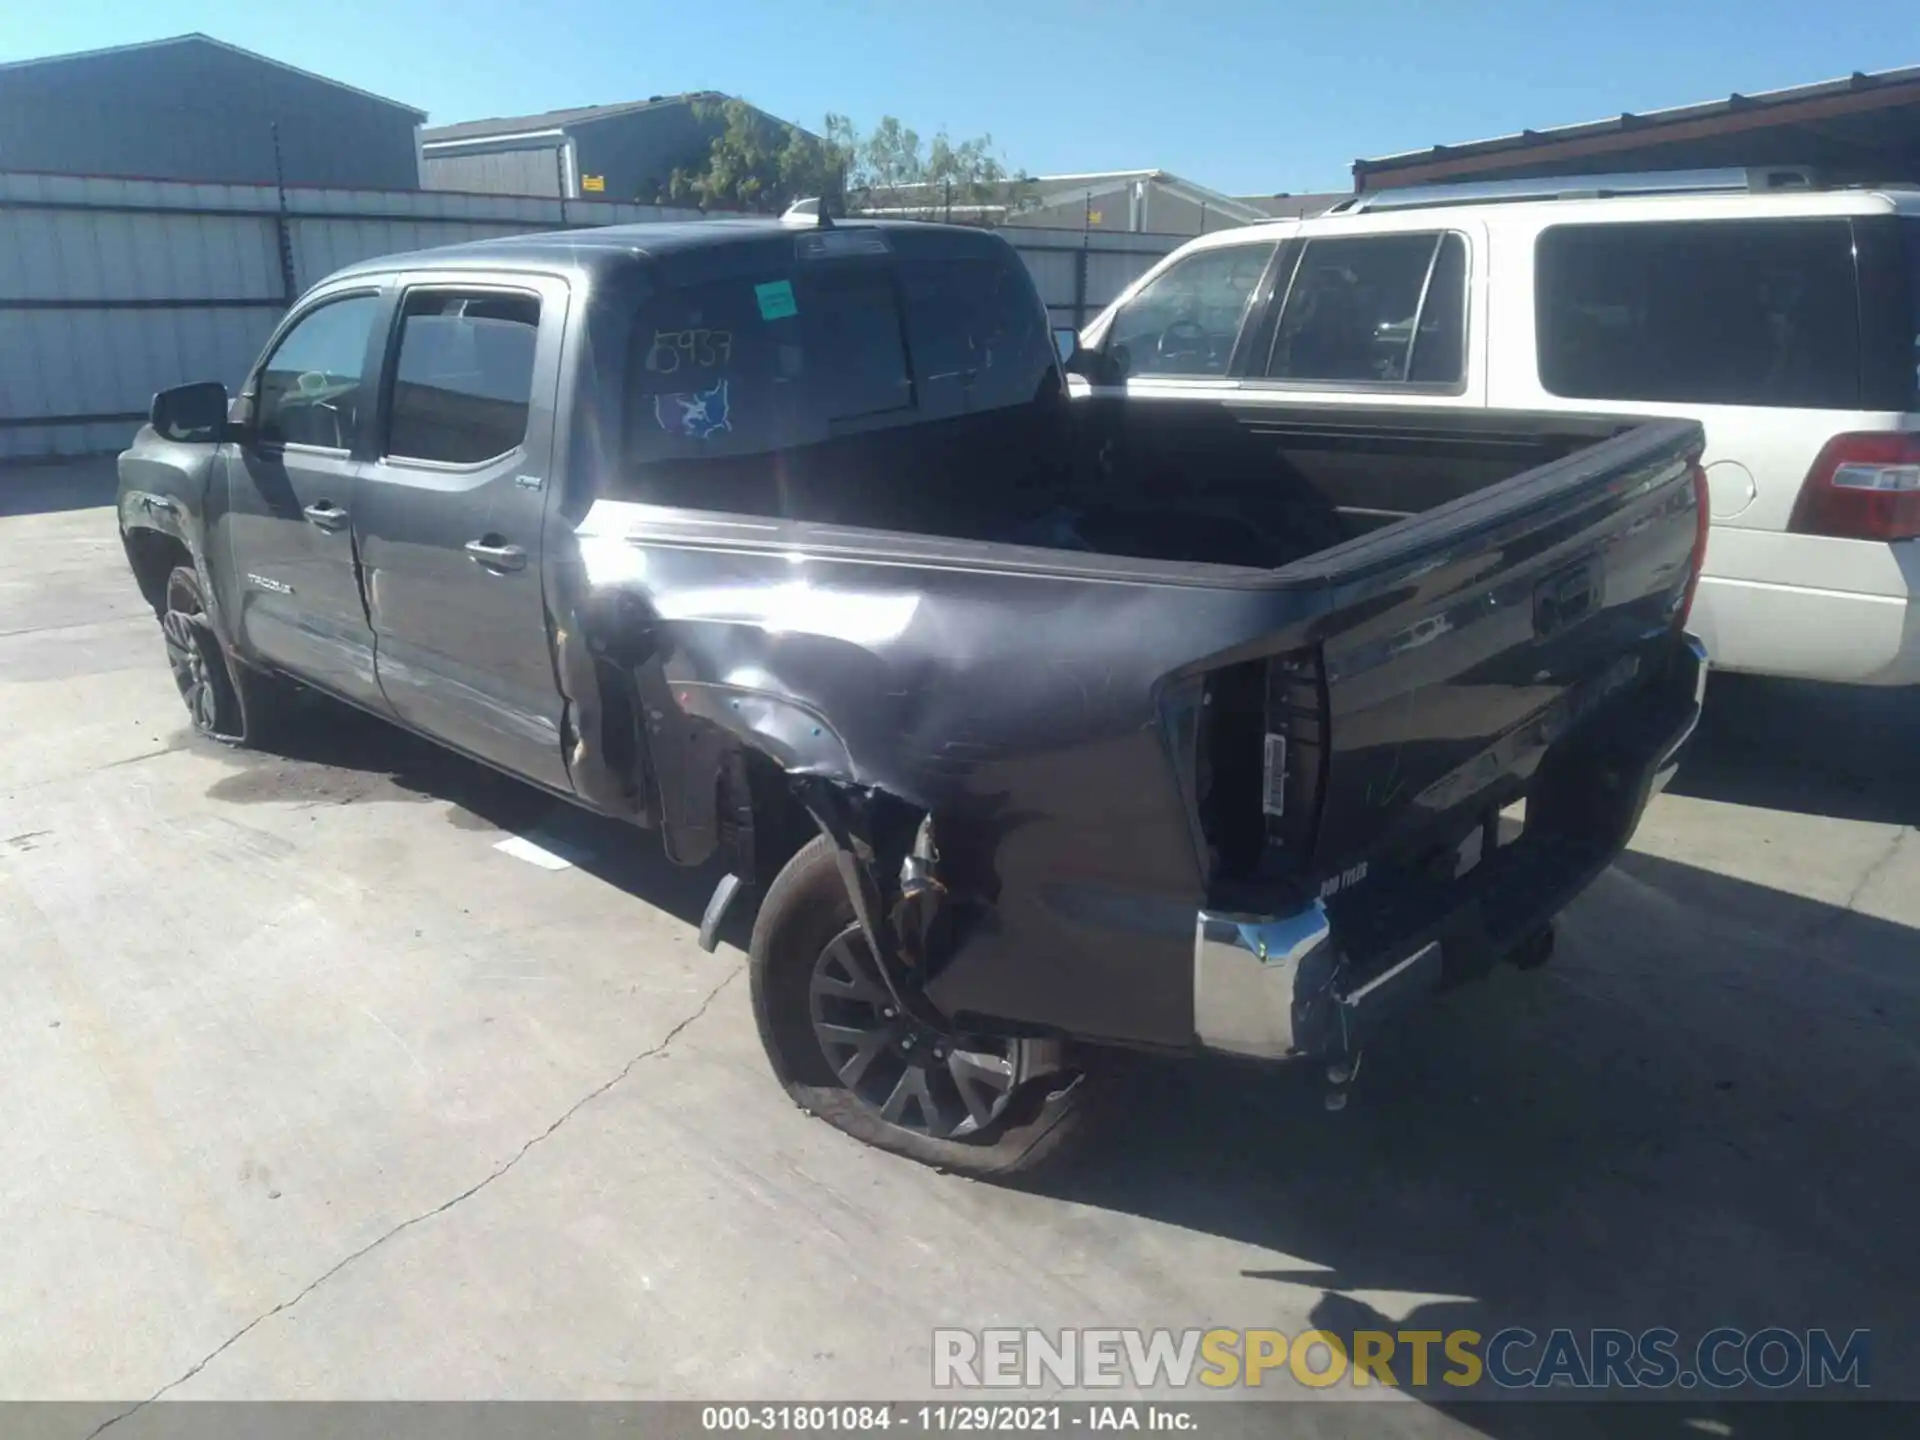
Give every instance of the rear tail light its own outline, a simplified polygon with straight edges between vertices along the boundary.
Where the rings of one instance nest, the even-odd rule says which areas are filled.
[[[1199,732],[1196,794],[1201,828],[1212,851],[1214,879],[1245,880],[1274,865],[1295,870],[1308,861],[1317,820],[1326,754],[1327,695],[1319,651],[1303,650],[1224,667],[1208,676]]]
[[[1710,495],[1708,479],[1697,458],[1688,467],[1694,490],[1696,528],[1689,575],[1675,627],[1684,629],[1694,602],[1704,565],[1710,530]]]
[[[1824,447],[1804,481],[1788,527],[1795,533],[1880,541],[1920,537],[1920,438],[1908,433],[1846,433],[1835,437]]]

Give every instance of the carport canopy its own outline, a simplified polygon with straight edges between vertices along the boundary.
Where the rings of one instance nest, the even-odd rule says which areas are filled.
[[[1623,114],[1609,119],[1353,162],[1356,193],[1423,184],[1654,170],[1687,170],[1769,166],[1806,166],[1827,184],[1920,183],[1920,65],[1752,95],[1743,95],[1644,114]]]

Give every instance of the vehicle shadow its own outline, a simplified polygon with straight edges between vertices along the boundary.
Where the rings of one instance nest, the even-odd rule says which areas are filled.
[[[117,487],[116,463],[112,456],[94,456],[61,461],[25,463],[0,461],[0,518],[57,512],[113,505]]]
[[[1327,1114],[1318,1075],[1211,1063],[1143,1062],[1131,1068],[1101,1143],[1077,1165],[1029,1184],[1041,1193],[1224,1237],[1273,1254],[1249,1258],[1240,1275],[1319,1291],[1312,1318],[1350,1343],[1354,1330],[1478,1331],[1672,1327],[1688,1348],[1713,1327],[1870,1330],[1871,1399],[1920,1398],[1920,1358],[1911,1326],[1920,1273],[1910,1200],[1920,1176],[1920,994],[1912,974],[1920,939],[1911,929],[1661,859],[1628,854],[1566,915],[1557,957],[1539,973],[1505,972],[1443,998],[1396,1037],[1370,1049],[1346,1110]],[[1413,1386],[1402,1354],[1397,1385],[1492,1436],[1772,1434],[1780,1422],[1713,1390],[1666,1389],[1645,1402],[1591,1410],[1504,1402],[1541,1395],[1446,1386],[1438,1347],[1427,1387]],[[1818,1434],[1849,1434],[1872,1414],[1856,1402],[1812,1416]]]
[[[1673,793],[1743,805],[1878,823],[1920,825],[1920,689],[1846,686],[1733,674],[1711,676],[1702,720],[1672,787]]]
[[[464,830],[524,837],[580,869],[689,924],[697,925],[723,870],[717,863],[687,869],[668,862],[654,834],[594,814],[349,706],[306,695],[268,750],[210,747],[233,771],[208,787],[208,799],[227,804],[278,803],[312,807],[355,804],[446,802],[448,822]],[[744,949],[757,898],[747,891],[730,911],[720,938]]]

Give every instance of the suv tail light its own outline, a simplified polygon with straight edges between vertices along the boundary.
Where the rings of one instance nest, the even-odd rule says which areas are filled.
[[[1698,588],[1704,565],[1710,530],[1710,490],[1707,476],[1697,456],[1688,467],[1694,490],[1696,529],[1689,576],[1676,622],[1676,629],[1685,629]]]
[[[1920,537],[1920,436],[1899,432],[1839,434],[1826,444],[1803,483],[1788,526],[1795,533],[1855,539],[1888,541]]]

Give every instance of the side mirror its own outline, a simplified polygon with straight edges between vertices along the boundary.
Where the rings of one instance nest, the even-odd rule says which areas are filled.
[[[1083,345],[1077,331],[1062,327],[1052,331],[1055,347],[1064,371],[1084,378],[1095,384],[1115,384],[1125,373],[1116,369],[1113,356]]]
[[[149,414],[150,424],[157,434],[167,440],[190,443],[217,443],[225,437],[228,409],[228,397],[224,386],[218,382],[198,382],[161,391],[153,397]]]
[[[243,393],[233,398],[227,410],[224,438],[242,445],[254,444],[259,438],[254,430],[254,395]]]

